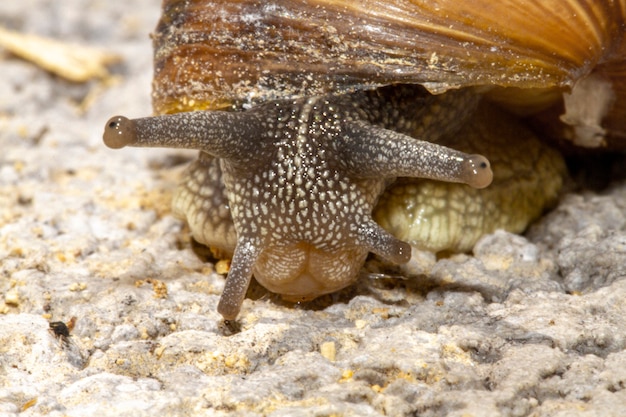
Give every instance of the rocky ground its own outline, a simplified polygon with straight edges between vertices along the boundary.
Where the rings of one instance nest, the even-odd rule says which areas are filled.
[[[309,305],[288,305],[257,288],[244,303],[239,332],[223,327],[215,308],[225,280],[192,251],[186,227],[170,215],[169,200],[177,180],[193,153],[169,150],[127,149],[115,152],[102,146],[102,125],[112,115],[142,116],[150,113],[151,45],[148,36],[158,17],[158,2],[145,0],[114,2],[91,0],[21,0],[0,3],[0,26],[104,49],[122,58],[107,75],[84,82],[70,82],[8,52],[0,52],[0,403],[0,416],[306,415],[315,416],[622,416],[626,414],[626,231],[626,182],[618,180],[597,191],[576,187],[524,237],[498,232],[479,241],[472,255],[457,255],[431,263],[428,279],[376,278],[364,274],[358,285]]]

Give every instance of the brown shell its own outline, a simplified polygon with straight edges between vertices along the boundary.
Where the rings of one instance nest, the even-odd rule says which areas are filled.
[[[525,88],[569,88],[593,71],[604,71],[615,85],[615,98],[610,114],[603,122],[611,135],[619,137],[626,132],[626,123],[623,119],[626,96],[626,47],[625,43],[626,0],[293,0],[164,0],[163,15],[154,33],[155,67],[153,100],[156,113],[169,113],[194,109],[234,109],[271,99],[347,91],[396,83],[420,83],[435,93],[462,86],[486,85]]]

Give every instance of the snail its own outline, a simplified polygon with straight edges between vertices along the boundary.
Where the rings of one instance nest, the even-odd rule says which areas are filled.
[[[289,300],[307,300],[352,284],[370,251],[394,263],[408,262],[412,245],[437,250],[469,250],[480,234],[502,227],[519,232],[557,198],[565,167],[559,154],[539,141],[528,123],[553,137],[586,146],[625,148],[624,85],[626,46],[624,39],[626,8],[614,0],[558,0],[540,1],[444,0],[436,2],[413,0],[352,0],[194,1],[166,0],[154,36],[153,106],[158,116],[135,119],[115,116],[105,124],[104,141],[108,147],[157,146],[200,150],[173,199],[173,212],[188,221],[192,235],[200,242],[232,254],[232,263],[217,310],[228,321],[238,317],[252,275],[263,286]],[[495,149],[503,141],[504,152]],[[444,239],[435,237],[443,229]]]

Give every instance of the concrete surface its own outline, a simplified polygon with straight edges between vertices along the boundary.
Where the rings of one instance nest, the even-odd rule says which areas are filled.
[[[104,48],[122,55],[123,61],[112,69],[113,79],[70,83],[8,53],[0,54],[0,416],[193,416],[216,415],[287,416],[621,416],[626,415],[626,182],[617,180],[601,191],[573,191],[525,237],[499,232],[480,240],[472,256],[459,254],[439,261],[425,254],[417,268],[429,271],[429,277],[405,278],[365,275],[358,285],[308,305],[288,305],[259,289],[243,305],[240,332],[234,334],[222,325],[215,308],[225,280],[191,251],[187,230],[169,213],[169,198],[191,152],[140,149],[110,150],[101,145],[103,122],[116,113],[139,117],[150,113],[151,46],[148,36],[158,17],[159,2],[144,0],[113,2],[93,0],[19,0],[0,3],[0,24],[11,29]],[[52,333],[49,322],[67,322],[76,317],[69,337]]]

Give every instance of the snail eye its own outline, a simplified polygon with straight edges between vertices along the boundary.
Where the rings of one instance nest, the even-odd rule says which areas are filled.
[[[491,184],[493,178],[493,174],[488,161],[484,156],[475,154],[469,156],[464,163],[464,168],[461,177],[465,183],[475,188],[484,188]]]
[[[131,144],[136,141],[136,138],[134,122],[123,116],[114,116],[106,123],[103,138],[105,145],[114,149],[118,149]]]

